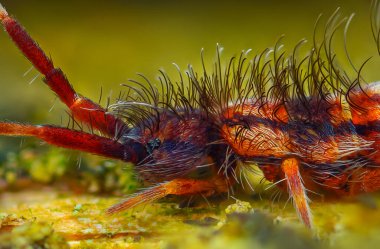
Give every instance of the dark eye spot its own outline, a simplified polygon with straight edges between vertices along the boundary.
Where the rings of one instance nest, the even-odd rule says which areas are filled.
[[[161,143],[160,139],[158,138],[154,138],[156,139],[152,139],[147,143],[146,148],[148,153],[151,154],[152,154],[154,150],[160,147]]]

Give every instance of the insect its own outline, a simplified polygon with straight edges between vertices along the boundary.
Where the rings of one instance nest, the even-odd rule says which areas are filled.
[[[74,119],[102,133],[98,135],[89,132],[47,125],[33,125],[10,122],[0,122],[0,134],[6,136],[34,136],[53,145],[91,153],[133,163],[139,176],[149,187],[129,197],[108,209],[107,213],[112,214],[138,205],[160,199],[168,195],[189,196],[200,194],[206,196],[229,193],[235,185],[242,182],[239,169],[249,163],[255,162],[263,173],[265,178],[289,193],[300,218],[307,227],[312,227],[312,220],[306,190],[328,193],[343,196],[380,190],[380,123],[380,82],[364,84],[358,68],[356,77],[352,78],[335,63],[335,55],[331,47],[331,40],[337,28],[342,24],[335,13],[329,19],[322,44],[318,46],[316,41],[307,56],[299,58],[295,55],[302,42],[295,47],[294,53],[287,57],[280,50],[280,42],[271,50],[265,50],[248,62],[246,51],[230,60],[225,69],[222,68],[218,51],[217,61],[212,72],[208,72],[205,66],[202,74],[197,74],[190,66],[185,76],[180,73],[180,80],[174,83],[163,71],[157,86],[142,75],[144,83],[136,81],[130,83],[126,97],[105,108],[82,96],[75,91],[62,71],[54,66],[52,62],[18,22],[0,5],[0,20],[6,31],[21,51],[44,77],[44,81],[70,110]],[[380,46],[380,25],[378,21],[379,4],[375,1],[372,7],[372,29],[378,50]],[[272,60],[267,59],[272,53]]]

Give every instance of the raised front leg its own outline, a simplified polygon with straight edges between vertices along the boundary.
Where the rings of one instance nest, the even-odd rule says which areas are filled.
[[[65,76],[61,69],[54,67],[53,63],[46,55],[38,45],[17,21],[8,15],[7,11],[0,5],[0,20],[5,29],[15,43],[29,61],[33,64],[35,68],[45,76],[45,82],[58,96],[62,102],[66,104],[74,115],[74,117],[83,122],[111,137],[116,137],[123,132],[126,127],[125,123],[120,119],[109,113],[99,105],[84,97],[76,93]]]

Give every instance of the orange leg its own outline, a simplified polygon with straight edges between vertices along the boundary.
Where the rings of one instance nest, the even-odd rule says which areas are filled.
[[[305,225],[310,228],[312,227],[312,219],[310,209],[308,204],[308,200],[299,170],[299,161],[294,158],[287,158],[282,161],[281,168],[285,175],[287,181],[289,194],[293,201],[298,214]]]
[[[138,205],[155,201],[164,197],[171,194],[174,195],[189,195],[202,194],[206,196],[209,196],[215,193],[223,193],[228,191],[228,187],[226,183],[223,179],[219,178],[216,178],[208,180],[184,179],[175,179],[171,181],[160,184],[144,190],[136,194],[109,208],[107,211],[108,214],[113,214],[133,207]]]
[[[5,29],[14,42],[25,56],[34,66],[37,70],[45,76],[45,83],[57,94],[61,101],[67,105],[73,114],[74,117],[109,136],[113,137],[117,137],[126,127],[125,123],[120,119],[109,113],[99,105],[86,98],[83,97],[76,93],[65,76],[61,69],[54,67],[53,63],[46,55],[38,45],[29,35],[24,29],[16,20],[9,16],[5,9],[0,5],[0,20]]]

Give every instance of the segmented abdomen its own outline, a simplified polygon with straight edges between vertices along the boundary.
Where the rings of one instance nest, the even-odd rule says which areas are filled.
[[[279,180],[283,177],[280,170],[273,170],[273,166],[280,166],[281,159],[289,157],[295,157],[299,158],[303,167],[303,176],[306,182],[306,187],[313,188],[312,185],[316,184],[330,189],[334,189],[340,194],[355,194],[361,192],[370,192],[380,188],[380,172],[377,168],[380,164],[380,98],[380,82],[374,82],[362,88],[358,87],[348,92],[344,98],[331,96],[324,100],[310,98],[307,104],[299,100],[295,100],[291,103],[283,103],[277,104],[268,102],[257,106],[255,100],[248,103],[231,105],[223,114],[223,120],[222,133],[225,140],[243,160],[256,161],[264,171],[265,177],[272,181]]]
[[[380,165],[380,153],[378,153],[380,146],[380,82],[375,82],[370,84],[369,84],[361,90],[362,89],[355,89],[349,96],[356,108],[352,108],[351,112],[352,114],[352,120],[354,124],[358,134],[365,139],[372,142],[373,153],[365,153],[374,161],[376,165]]]

